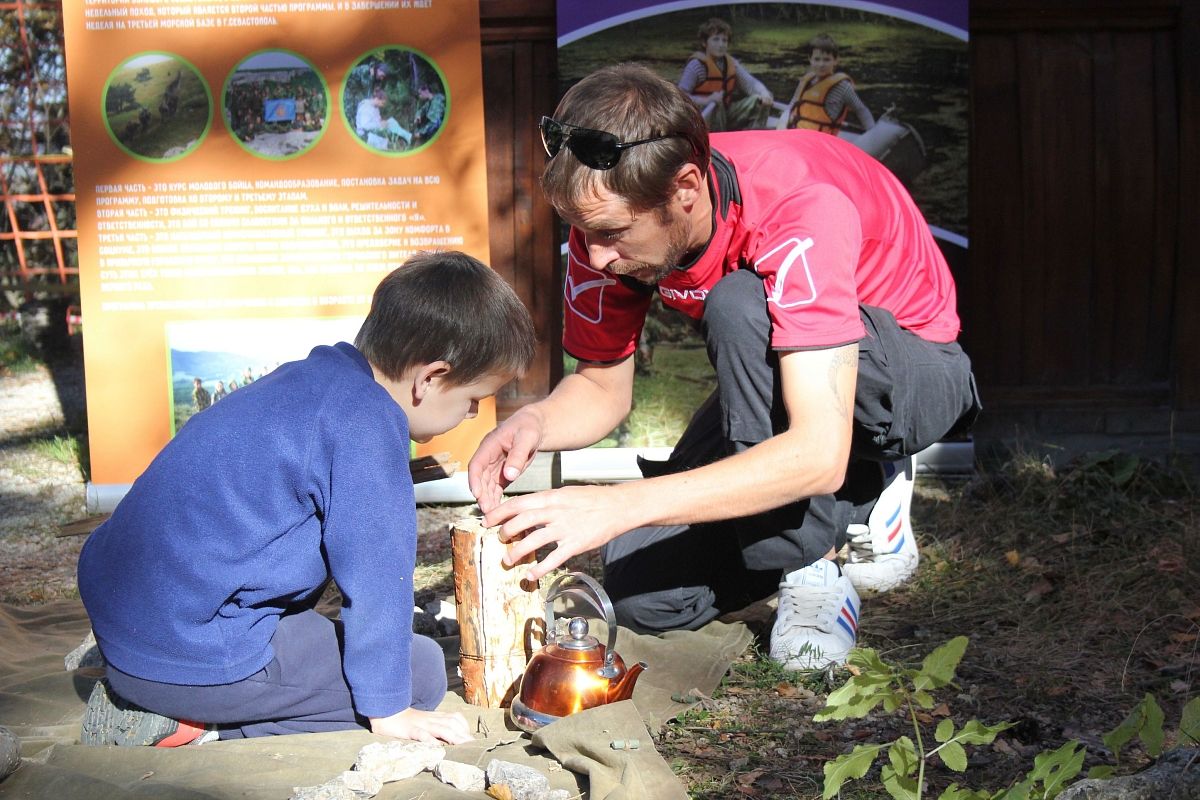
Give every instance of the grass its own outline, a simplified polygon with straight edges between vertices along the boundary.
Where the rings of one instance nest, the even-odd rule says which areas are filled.
[[[621,427],[596,445],[600,447],[672,447],[685,428],[693,413],[715,388],[715,377],[702,346],[672,343],[655,346],[652,362],[639,366],[639,373],[635,379],[632,411]],[[570,357],[564,356],[564,372],[574,372],[576,361]]]
[[[25,374],[36,370],[42,362],[36,343],[30,340],[15,320],[6,319],[0,322],[0,376],[7,375]]]

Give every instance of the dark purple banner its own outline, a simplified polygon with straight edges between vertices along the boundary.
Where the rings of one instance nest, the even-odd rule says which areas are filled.
[[[579,0],[560,0],[557,5],[557,31],[560,46],[599,30],[644,16],[691,8],[701,5],[719,5],[719,3],[699,3],[694,0],[606,0],[602,2],[583,2]],[[861,10],[896,17],[927,26],[964,40],[967,39],[968,17],[968,0],[890,0],[886,2],[858,2],[854,0],[841,0],[837,2],[806,3],[810,5],[827,5]]]

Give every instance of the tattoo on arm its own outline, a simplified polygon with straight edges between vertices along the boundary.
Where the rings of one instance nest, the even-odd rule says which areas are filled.
[[[839,417],[846,420],[848,404],[840,388],[841,381],[839,380],[846,370],[857,363],[857,345],[840,348],[835,352],[829,366],[829,380],[833,398],[833,406]],[[848,407],[853,408],[852,401]]]

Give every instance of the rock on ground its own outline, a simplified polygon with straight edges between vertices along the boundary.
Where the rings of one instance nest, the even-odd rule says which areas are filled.
[[[1137,774],[1104,780],[1087,779],[1074,784],[1058,795],[1058,800],[1197,800],[1200,796],[1200,748],[1182,748],[1165,753],[1153,766]]]

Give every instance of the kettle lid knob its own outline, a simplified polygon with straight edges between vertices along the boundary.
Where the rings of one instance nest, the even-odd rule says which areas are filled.
[[[589,634],[589,626],[587,620],[582,617],[572,617],[567,626],[567,636],[559,639],[558,645],[563,648],[571,650],[588,650],[598,647],[600,643],[597,639]]]
[[[582,640],[588,636],[589,630],[588,622],[582,617],[573,617],[568,624],[568,632],[572,639],[576,641]]]

